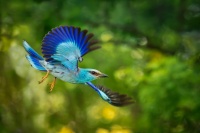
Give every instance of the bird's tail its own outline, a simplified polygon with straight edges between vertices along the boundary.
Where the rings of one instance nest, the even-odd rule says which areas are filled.
[[[46,71],[46,69],[40,64],[40,60],[41,61],[45,60],[32,48],[30,46],[26,41],[23,41],[23,45],[28,54],[29,55],[26,55],[27,60],[30,62],[31,66],[38,70],[42,71]]]

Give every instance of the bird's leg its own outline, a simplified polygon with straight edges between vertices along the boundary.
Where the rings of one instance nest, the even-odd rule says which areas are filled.
[[[45,76],[43,77],[42,78],[39,82],[39,84],[43,82],[48,76],[50,72],[48,69],[47,72]]]
[[[50,83],[49,82],[50,88],[50,93],[52,91],[55,85],[56,81],[56,76],[53,81]]]

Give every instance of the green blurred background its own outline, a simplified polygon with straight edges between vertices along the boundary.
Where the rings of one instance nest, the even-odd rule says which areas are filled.
[[[200,0],[194,0],[109,0],[53,0],[49,1],[35,0],[1,0],[0,39],[0,132],[3,133],[200,133],[200,127],[200,41]],[[95,38],[99,40],[99,44],[103,48],[84,56],[84,62],[78,64],[82,67],[95,68],[109,75],[108,79],[99,79],[93,83],[103,85],[115,91],[122,93],[127,94],[137,101],[131,106],[120,108],[114,107],[101,100],[101,98],[90,88],[84,85],[76,85],[63,82],[58,80],[53,92],[49,93],[49,87],[47,84],[53,80],[52,75],[44,83],[39,85],[38,82],[45,74],[36,70],[31,67],[25,57],[26,53],[22,46],[22,42],[24,39],[37,51],[41,54],[41,41],[45,34],[53,28],[61,25],[69,25],[78,26],[95,34]]]

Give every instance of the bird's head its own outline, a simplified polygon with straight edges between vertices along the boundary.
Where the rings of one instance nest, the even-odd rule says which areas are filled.
[[[87,79],[87,82],[90,81],[94,80],[98,78],[102,78],[109,77],[107,75],[95,69],[84,69],[80,70],[83,71],[81,73],[83,74],[81,74],[86,81]]]

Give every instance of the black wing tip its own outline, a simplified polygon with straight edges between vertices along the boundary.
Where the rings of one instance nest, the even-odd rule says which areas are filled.
[[[108,95],[108,96],[111,100],[109,103],[112,105],[119,107],[127,106],[132,104],[136,102],[137,101],[135,101],[130,97],[124,94],[120,94],[116,92],[114,92],[110,90],[109,89],[102,86],[98,86],[99,89]]]

